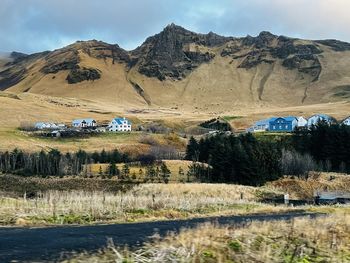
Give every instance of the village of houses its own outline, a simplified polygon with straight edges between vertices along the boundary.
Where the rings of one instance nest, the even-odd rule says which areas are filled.
[[[34,128],[35,130],[44,132],[42,134],[49,137],[64,137],[77,136],[83,134],[114,132],[118,133],[123,132],[132,132],[132,124],[130,120],[124,117],[118,117],[113,119],[107,124],[102,124],[91,118],[73,120],[70,125],[62,124],[51,122],[39,122],[35,123]],[[330,124],[338,122],[335,118],[325,114],[315,114],[307,119],[301,116],[273,117],[257,121],[245,131],[250,133],[261,132],[275,132],[288,133],[292,132],[298,128],[309,128],[320,122],[324,122]],[[341,124],[350,126],[350,117],[349,117],[342,121]],[[209,134],[216,133],[220,131],[210,131]]]
[[[324,114],[315,114],[307,119],[301,116],[274,117],[257,121],[254,125],[246,130],[248,132],[267,132],[265,131],[274,132],[282,132],[289,133],[294,131],[298,128],[310,128],[320,122],[324,122],[330,124],[337,123],[336,119],[328,115]],[[339,123],[345,125],[350,126],[350,116]]]
[[[96,133],[107,132],[107,131],[112,132],[130,132],[132,129],[132,125],[131,121],[124,117],[118,117],[110,121],[108,125],[99,124],[96,120],[91,118],[81,119],[77,119],[73,120],[70,126],[61,123],[47,122],[39,122],[35,123],[34,128],[36,130],[45,131],[49,131],[43,134],[47,136],[53,137],[57,137],[74,136],[80,134]]]

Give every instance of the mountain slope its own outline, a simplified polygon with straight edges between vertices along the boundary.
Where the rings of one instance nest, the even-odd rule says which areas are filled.
[[[211,32],[207,34],[198,34],[172,24],[156,35],[148,38],[141,46],[132,51],[126,51],[118,46],[94,40],[84,42],[80,41],[61,49],[29,55],[19,55],[2,67],[0,74],[0,90],[7,90],[17,93],[27,92],[60,97],[71,97],[93,101],[127,110],[136,108],[155,107],[172,108],[193,112],[221,113],[229,111],[233,108],[244,108],[276,106],[280,107],[306,105],[346,100],[350,99],[350,44],[335,40],[324,40],[316,41],[296,39],[274,35],[268,32],[262,32],[256,37],[247,36],[243,38],[223,37]]]

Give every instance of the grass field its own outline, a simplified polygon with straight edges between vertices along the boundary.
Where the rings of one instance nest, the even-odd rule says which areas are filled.
[[[146,134],[141,132],[121,133],[112,133],[108,132],[84,138],[49,138],[33,136],[29,133],[17,129],[7,128],[0,128],[0,151],[5,151],[12,150],[15,148],[30,152],[44,150],[57,149],[63,152],[69,152],[76,151],[80,149],[91,152],[96,151],[117,149],[122,151],[131,153],[140,152],[146,152],[150,145],[141,140],[146,136],[151,137],[155,142],[161,145],[170,145],[175,147],[182,151],[185,150],[186,140],[177,137],[172,135],[152,134]]]
[[[260,202],[266,198],[281,198],[285,193],[289,193],[292,199],[313,199],[313,193],[317,190],[347,190],[349,186],[349,176],[328,173],[312,175],[306,180],[294,178],[284,178],[270,183],[263,187],[255,187],[221,184],[176,183],[164,184],[145,184],[123,183],[115,179],[85,178],[78,177],[56,178],[45,178],[9,176],[0,175],[0,225],[34,225],[67,224],[91,224],[101,222],[111,223],[183,218],[187,218],[211,215],[224,215],[245,214],[263,212],[271,213],[281,211],[306,210],[304,211],[333,213],[337,211],[350,212],[348,208],[304,206],[295,208],[291,207],[268,205]],[[176,171],[178,164],[183,165],[183,161],[167,161],[170,168]]]
[[[82,254],[64,262],[76,263],[81,262],[206,262],[279,262],[301,263],[322,262],[350,262],[350,214],[342,213],[316,219],[296,219],[290,222],[286,221],[278,222],[254,222],[244,226],[227,226],[203,225],[193,230],[184,230],[179,234],[171,234],[161,240],[157,239],[136,250],[118,249],[111,244],[106,249],[95,254]]]
[[[258,188],[234,185],[192,184],[145,184],[124,186],[116,183],[112,180],[81,179],[77,180],[59,179],[28,179],[26,186],[32,184],[43,191],[30,197],[11,194],[5,191],[6,184],[2,181],[3,188],[0,193],[0,225],[39,225],[62,224],[89,224],[105,222],[113,223],[120,222],[128,222],[183,218],[211,215],[238,214],[285,211],[287,207],[276,207],[259,203],[260,197],[278,195],[282,194],[270,188]],[[66,190],[51,190],[55,184],[57,189],[68,189]],[[12,183],[22,183],[12,178]],[[76,190],[80,182],[82,190]],[[19,185],[12,188],[18,189]]]

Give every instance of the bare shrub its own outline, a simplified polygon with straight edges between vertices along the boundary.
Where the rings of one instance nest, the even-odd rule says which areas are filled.
[[[139,140],[140,143],[150,145],[152,146],[159,145],[159,143],[153,136],[149,135],[142,135],[140,139]]]
[[[152,146],[149,151],[149,154],[153,156],[158,160],[172,160],[181,159],[181,157],[176,148],[172,146],[160,145],[156,145],[158,146]]]
[[[314,159],[308,154],[301,154],[297,152],[293,151],[284,150],[282,151],[281,166],[282,172],[286,175],[293,175],[306,178],[309,172],[311,171],[318,170],[318,166]]]
[[[20,124],[20,130],[27,131],[35,131],[36,129],[34,123],[26,121],[22,121]]]

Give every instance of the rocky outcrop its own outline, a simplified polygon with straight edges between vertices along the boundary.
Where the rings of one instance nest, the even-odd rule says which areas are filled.
[[[330,47],[333,50],[339,52],[346,51],[350,51],[350,43],[340,41],[336,40],[318,40],[314,42]]]
[[[47,74],[54,74],[60,71],[65,70],[70,70],[75,68],[79,62],[78,50],[71,48],[63,48],[65,49],[58,50],[51,53],[47,56],[45,58],[46,62],[44,67],[41,70],[42,73]]]
[[[299,40],[281,36],[279,37],[268,32],[262,32],[256,37],[247,36],[239,41],[232,42],[220,52],[223,57],[229,56],[236,60],[240,61],[238,68],[250,69],[256,67],[260,64],[264,63],[271,64],[281,60],[283,66],[289,70],[297,70],[301,73],[310,75],[314,81],[318,79],[322,69],[320,62],[317,55],[321,54],[323,51],[315,44],[302,44],[297,41]],[[252,50],[247,53],[241,54],[241,50]]]
[[[6,90],[8,88],[15,85],[24,79],[26,75],[27,71],[25,68],[21,67],[14,69],[13,68],[9,68],[1,72],[0,73],[0,91]]]
[[[6,69],[0,72],[0,90],[4,90],[13,86],[17,84],[27,77],[28,71],[28,67],[37,61],[41,59],[47,55],[47,52],[35,53],[36,54],[27,55],[15,52],[10,55],[14,60],[6,64]]]
[[[93,81],[101,78],[101,73],[98,69],[90,68],[84,68],[86,67],[81,68],[78,66],[76,67],[70,71],[66,79],[67,80],[69,84],[73,84],[85,81]]]
[[[20,52],[14,52],[16,51],[12,52],[11,52],[10,56],[13,60],[17,61],[21,61],[20,60],[25,58],[29,56],[28,55]]]
[[[208,62],[214,58],[216,55],[206,48],[222,45],[231,39],[217,35],[211,32],[208,34],[197,34],[175,25],[171,24],[164,29],[161,33],[147,39],[142,46],[131,53],[138,58],[139,72],[149,77],[155,77],[160,80],[164,80],[167,78],[178,80],[184,78],[192,71],[200,65]]]

